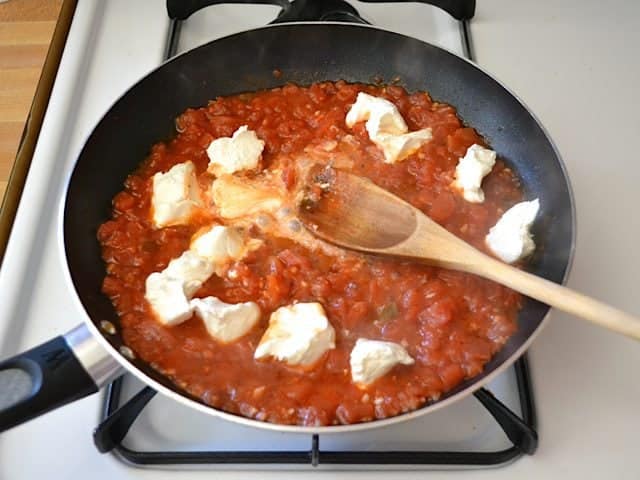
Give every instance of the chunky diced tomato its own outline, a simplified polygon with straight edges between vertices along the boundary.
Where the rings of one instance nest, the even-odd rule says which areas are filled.
[[[150,273],[162,270],[189,247],[191,238],[200,228],[228,222],[205,208],[187,225],[156,229],[150,221],[151,178],[156,172],[169,170],[173,165],[189,160],[195,163],[203,192],[208,189],[213,177],[205,172],[209,160],[205,150],[213,139],[229,135],[245,124],[265,142],[260,169],[278,169],[277,177],[290,192],[300,180],[299,167],[306,164],[314,151],[313,161],[330,163],[367,178],[400,196],[455,234],[482,248],[484,236],[504,210],[523,197],[516,175],[500,160],[483,182],[486,198],[483,204],[468,204],[450,187],[458,160],[472,143],[486,144],[474,129],[463,125],[452,106],[436,103],[424,92],[407,93],[402,87],[352,84],[343,81],[317,83],[307,88],[290,84],[276,89],[215,99],[203,108],[187,110],[176,119],[177,136],[153,146],[147,159],[126,180],[124,190],[113,198],[113,215],[97,231],[107,272],[102,288],[119,313],[124,342],[144,361],[206,404],[264,421],[306,425],[325,425],[360,422],[394,415],[420,407],[477,373],[518,328],[515,320],[522,298],[515,292],[474,276],[419,264],[348,253],[330,255],[323,248],[310,249],[283,238],[271,236],[248,220],[242,233],[264,243],[239,261],[220,267],[197,291],[197,297],[214,296],[229,304],[256,300],[262,312],[257,325],[237,341],[224,345],[212,339],[198,315],[172,328],[157,322],[145,298],[145,281]],[[257,361],[252,357],[275,309],[297,302],[320,302],[335,330],[335,348],[329,350],[315,366],[302,369],[275,360]],[[344,118],[360,91],[392,100],[412,130],[431,127],[434,139],[404,160],[392,165],[384,163],[380,148],[371,141],[363,121],[348,129]],[[352,384],[349,355],[357,338],[388,340],[404,345],[416,363],[395,368],[366,390]]]

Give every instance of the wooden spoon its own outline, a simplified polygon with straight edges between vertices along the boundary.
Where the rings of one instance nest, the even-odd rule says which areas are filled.
[[[312,181],[299,205],[299,218],[308,230],[324,240],[349,249],[375,254],[404,257],[428,262],[433,265],[475,274],[497,282],[556,308],[578,316],[604,327],[640,340],[640,319],[560,285],[520,270],[497,260],[479,251],[446,230],[414,207],[368,180],[343,171],[318,165],[311,168],[307,178]]]

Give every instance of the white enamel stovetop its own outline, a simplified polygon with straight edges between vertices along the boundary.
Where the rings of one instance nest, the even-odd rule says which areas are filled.
[[[471,28],[478,62],[517,93],[535,112],[550,133],[566,163],[574,189],[578,219],[578,242],[570,286],[640,315],[639,250],[640,160],[635,152],[640,132],[640,61],[637,50],[640,40],[640,3],[629,1],[607,2],[584,0],[517,2],[509,0],[481,0]],[[531,349],[530,355],[539,417],[540,448],[536,454],[499,469],[463,471],[397,472],[312,472],[321,478],[381,478],[512,479],[639,479],[640,383],[640,345],[557,312]],[[144,37],[163,38],[168,23],[155,12],[162,12],[162,0],[144,1],[153,8],[144,20],[128,14],[118,15],[116,23],[103,13],[116,4],[125,9],[127,1],[80,0],[63,63],[68,66],[59,75],[33,162],[64,151],[68,143],[77,143],[89,132],[64,128],[89,121],[81,115],[96,115],[96,111],[77,109],[74,92],[83,87],[70,81],[76,77],[90,83],[105,72],[91,63],[87,50],[113,41],[112,48],[100,51],[101,61],[115,65],[109,79],[114,91],[123,91],[134,81],[124,69],[134,61],[137,78],[157,66],[159,55],[143,55],[148,46],[143,39],[130,42],[125,33],[139,29]],[[291,472],[229,471],[225,472],[148,470],[132,469],[109,455],[98,455],[89,438],[97,420],[99,400],[90,398],[0,436],[0,479],[203,479],[208,478],[269,479],[297,478],[311,473]],[[52,297],[62,288],[51,274],[22,276],[17,262],[5,264],[0,272],[0,302],[6,315],[0,315],[0,358],[65,331],[71,325],[65,315],[75,307],[70,303],[52,311],[40,296],[34,301],[30,293],[50,284]],[[73,162],[73,158],[60,158],[57,169],[32,169],[7,255],[41,256],[47,272],[59,270],[57,250],[36,251],[24,246],[25,239],[50,234],[51,226],[42,226],[38,220],[43,212],[30,210],[29,205],[55,205],[56,192],[28,188],[32,185],[58,182]],[[235,20],[243,28],[261,25],[240,17]],[[96,98],[103,111],[115,98]],[[48,321],[21,324],[22,319],[36,316]],[[110,28],[123,34],[106,36]]]

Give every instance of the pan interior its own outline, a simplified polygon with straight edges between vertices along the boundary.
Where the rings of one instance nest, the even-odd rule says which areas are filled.
[[[109,218],[112,197],[123,188],[123,181],[147,155],[152,144],[174,135],[174,119],[187,108],[204,106],[212,98],[279,86],[289,82],[305,85],[325,80],[372,83],[391,83],[400,78],[400,84],[410,91],[425,90],[435,99],[455,106],[460,117],[484,136],[492,147],[520,176],[527,198],[540,198],[541,209],[534,233],[538,247],[529,267],[531,272],[556,282],[562,282],[569,266],[573,247],[573,208],[570,188],[560,159],[544,131],[527,109],[500,84],[469,62],[439,48],[405,36],[369,27],[339,24],[291,24],[267,27],[219,39],[174,58],[140,81],[116,102],[95,128],[80,154],[68,187],[64,218],[64,240],[68,264],[75,289],[91,321],[97,326],[105,319],[119,326],[119,320],[110,301],[100,292],[105,270],[96,236],[98,226]],[[488,364],[482,374],[463,383],[440,400],[467,388],[497,369],[514,354],[540,325],[549,307],[527,298],[519,317],[519,330]],[[183,395],[188,396],[141,361],[133,360],[133,364],[148,376]],[[118,334],[104,336],[117,350],[122,344],[122,338]],[[283,73],[280,77],[274,75],[275,69]]]

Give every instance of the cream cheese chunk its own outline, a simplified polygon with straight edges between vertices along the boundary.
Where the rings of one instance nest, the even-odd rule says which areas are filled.
[[[311,303],[299,303],[279,308],[271,314],[269,325],[254,353],[254,358],[259,359],[267,357],[273,357],[290,365],[299,365],[305,367],[311,367],[330,349],[335,348],[335,332],[328,320],[321,304],[313,302]]]
[[[413,359],[401,345],[392,342],[366,339],[361,338],[357,340],[355,345],[350,354],[350,363],[352,379],[354,383],[361,387],[365,387],[386,374],[395,366],[399,364],[410,365],[414,363]]]
[[[431,129],[425,129],[399,135],[379,134],[375,142],[381,149],[385,157],[385,163],[392,163],[405,158],[417,150],[425,143],[431,140],[432,136]]]
[[[393,164],[403,160],[417,150],[424,144],[431,140],[432,136],[431,128],[427,128],[416,131],[398,135],[382,133],[374,137],[369,136],[373,142],[381,149],[385,158],[383,163]]]
[[[462,191],[464,199],[473,203],[483,203],[485,197],[481,185],[484,177],[489,174],[495,164],[496,152],[485,148],[479,145],[475,144],[468,148],[464,157],[460,159],[455,172],[455,179],[452,185],[456,188]]]
[[[260,315],[259,307],[252,302],[242,303],[235,305],[226,304],[213,297],[191,300],[193,296],[214,273],[220,275],[222,266],[232,261],[239,260],[248,252],[256,249],[263,243],[257,239],[245,239],[239,231],[233,227],[215,225],[193,237],[189,248],[178,257],[170,261],[167,267],[161,272],[152,273],[146,280],[145,296],[160,323],[169,326],[176,325],[190,318],[195,308],[205,323],[210,334],[222,342],[228,342],[243,335],[257,320]]]
[[[218,266],[232,261],[241,259],[244,255],[246,251],[244,238],[236,228],[218,225],[211,228],[207,231],[199,235],[191,241],[190,249],[200,256],[209,260]]]
[[[184,224],[188,222],[192,214],[201,204],[200,193],[193,163],[189,161],[174,166],[168,171],[164,173],[159,172],[154,175],[152,181],[153,189],[151,202],[152,206],[152,218],[156,228],[162,228],[167,226]]]
[[[192,316],[193,310],[185,294],[184,289],[183,281],[179,279],[170,277],[164,273],[156,272],[147,277],[145,296],[155,314],[156,319],[161,323],[168,326],[174,326],[187,320]]]
[[[351,107],[345,119],[346,124],[350,129],[357,123],[363,121],[367,121],[365,126],[371,138],[376,136],[381,133],[396,134],[402,134],[407,132],[408,128],[403,118],[395,105],[391,102],[385,99],[360,92],[357,96],[356,101]]]
[[[202,257],[192,250],[187,250],[179,257],[170,261],[167,267],[162,273],[171,278],[178,279],[183,282],[183,288],[186,296],[191,297],[213,273],[215,268],[214,263]]]
[[[522,202],[515,205],[505,212],[493,228],[491,228],[485,239],[487,245],[492,252],[499,258],[507,263],[513,263],[530,255],[535,249],[535,244],[530,229],[536,217],[539,210],[539,199]]]
[[[431,129],[428,128],[408,133],[408,128],[403,118],[394,104],[388,100],[360,92],[355,102],[347,114],[345,120],[346,125],[351,128],[360,121],[366,121],[365,127],[372,142],[376,144],[382,151],[385,158],[385,163],[395,163],[402,160],[414,152],[425,143],[431,140],[432,136]]]
[[[190,304],[197,314],[203,321],[209,334],[220,342],[225,343],[232,342],[243,336],[251,330],[259,320],[261,313],[259,306],[254,302],[247,302],[235,304],[228,304],[221,301],[215,297],[207,297],[200,299],[195,299],[191,300]]]
[[[239,171],[252,169],[256,168],[261,157],[265,142],[257,137],[255,132],[251,130],[245,125],[240,127],[233,133],[232,137],[226,137],[215,139],[208,147],[207,152],[210,162],[207,170],[212,173],[218,176],[224,174],[232,174]]]
[[[213,273],[215,266],[211,261],[201,257],[191,250],[186,250],[181,256],[170,261],[167,267],[161,272],[152,273],[146,280],[145,289],[145,297],[155,314],[157,320],[164,325],[172,326],[183,322],[191,317],[193,309],[188,301],[202,285]]]
[[[214,264],[187,249],[181,256],[170,261],[165,271],[153,273],[147,277],[145,285],[145,297],[155,314],[158,321],[165,325],[171,326],[179,324],[191,317],[193,308],[188,302],[191,297],[213,273]]]

